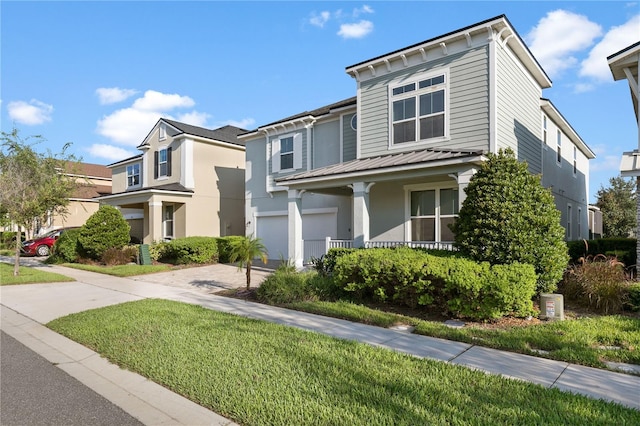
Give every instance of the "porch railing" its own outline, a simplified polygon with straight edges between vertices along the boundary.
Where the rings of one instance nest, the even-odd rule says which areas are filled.
[[[327,253],[330,248],[354,248],[354,240],[335,240],[328,237],[323,239],[304,240],[303,250],[304,262],[306,263],[310,262],[312,258],[318,258]],[[415,248],[446,250],[454,251],[453,243],[447,242],[419,241],[368,241],[364,243],[366,248],[387,248],[403,246]]]

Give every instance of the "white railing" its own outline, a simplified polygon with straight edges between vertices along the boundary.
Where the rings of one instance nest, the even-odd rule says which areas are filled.
[[[303,250],[304,263],[308,262],[313,258],[318,258],[327,253],[330,248],[354,248],[354,240],[334,240],[329,237],[324,239],[304,240]],[[364,243],[366,248],[389,248],[403,246],[415,248],[446,250],[454,251],[453,243],[449,242],[417,241],[368,241]]]

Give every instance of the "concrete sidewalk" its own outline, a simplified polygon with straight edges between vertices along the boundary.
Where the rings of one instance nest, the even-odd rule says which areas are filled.
[[[136,411],[139,403],[142,413],[151,410],[157,416],[167,415],[166,422],[186,424],[228,424],[228,420],[192,403],[187,409],[184,402],[175,402],[173,408],[163,400],[170,396],[157,396],[155,392],[170,392],[159,386],[108,363],[91,351],[52,332],[41,325],[60,316],[93,308],[145,298],[160,298],[200,305],[207,308],[296,327],[340,338],[353,340],[414,355],[466,366],[487,372],[619,403],[640,410],[640,377],[524,355],[495,350],[467,344],[411,334],[404,331],[381,328],[234,299],[216,296],[210,293],[213,289],[190,284],[188,276],[197,272],[177,271],[169,278],[159,278],[152,275],[130,278],[118,278],[56,266],[44,266],[51,270],[74,278],[79,281],[70,283],[0,287],[2,310],[2,330],[41,354],[51,353],[52,359],[65,359],[61,369],[70,364],[69,371],[73,375],[75,369],[91,370],[80,375],[82,381],[146,424],[157,423],[159,418],[144,417]],[[223,268],[211,268],[208,273],[213,281],[222,282],[218,274],[232,273]],[[141,395],[139,401],[130,395]],[[243,278],[243,273],[231,266]],[[138,388],[144,381],[144,390]],[[94,380],[98,388],[90,385]]]

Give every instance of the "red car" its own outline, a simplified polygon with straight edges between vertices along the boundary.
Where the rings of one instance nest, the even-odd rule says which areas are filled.
[[[63,228],[51,231],[35,239],[26,241],[22,243],[21,250],[22,254],[33,256],[47,256],[51,253],[51,249],[61,234],[70,229],[78,229],[76,228]]]

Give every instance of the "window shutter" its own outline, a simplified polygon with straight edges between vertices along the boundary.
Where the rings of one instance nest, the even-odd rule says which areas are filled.
[[[167,176],[171,176],[172,172],[172,149],[173,148],[169,147],[167,149]]]
[[[156,151],[154,153],[154,179],[157,179],[158,177],[159,159],[159,153],[160,152]]]
[[[294,169],[298,169],[302,168],[302,133],[298,133],[294,135],[293,148],[293,165]]]
[[[280,141],[279,139],[275,139],[271,141],[272,149],[271,154],[272,166],[272,173],[279,172],[280,170]]]

